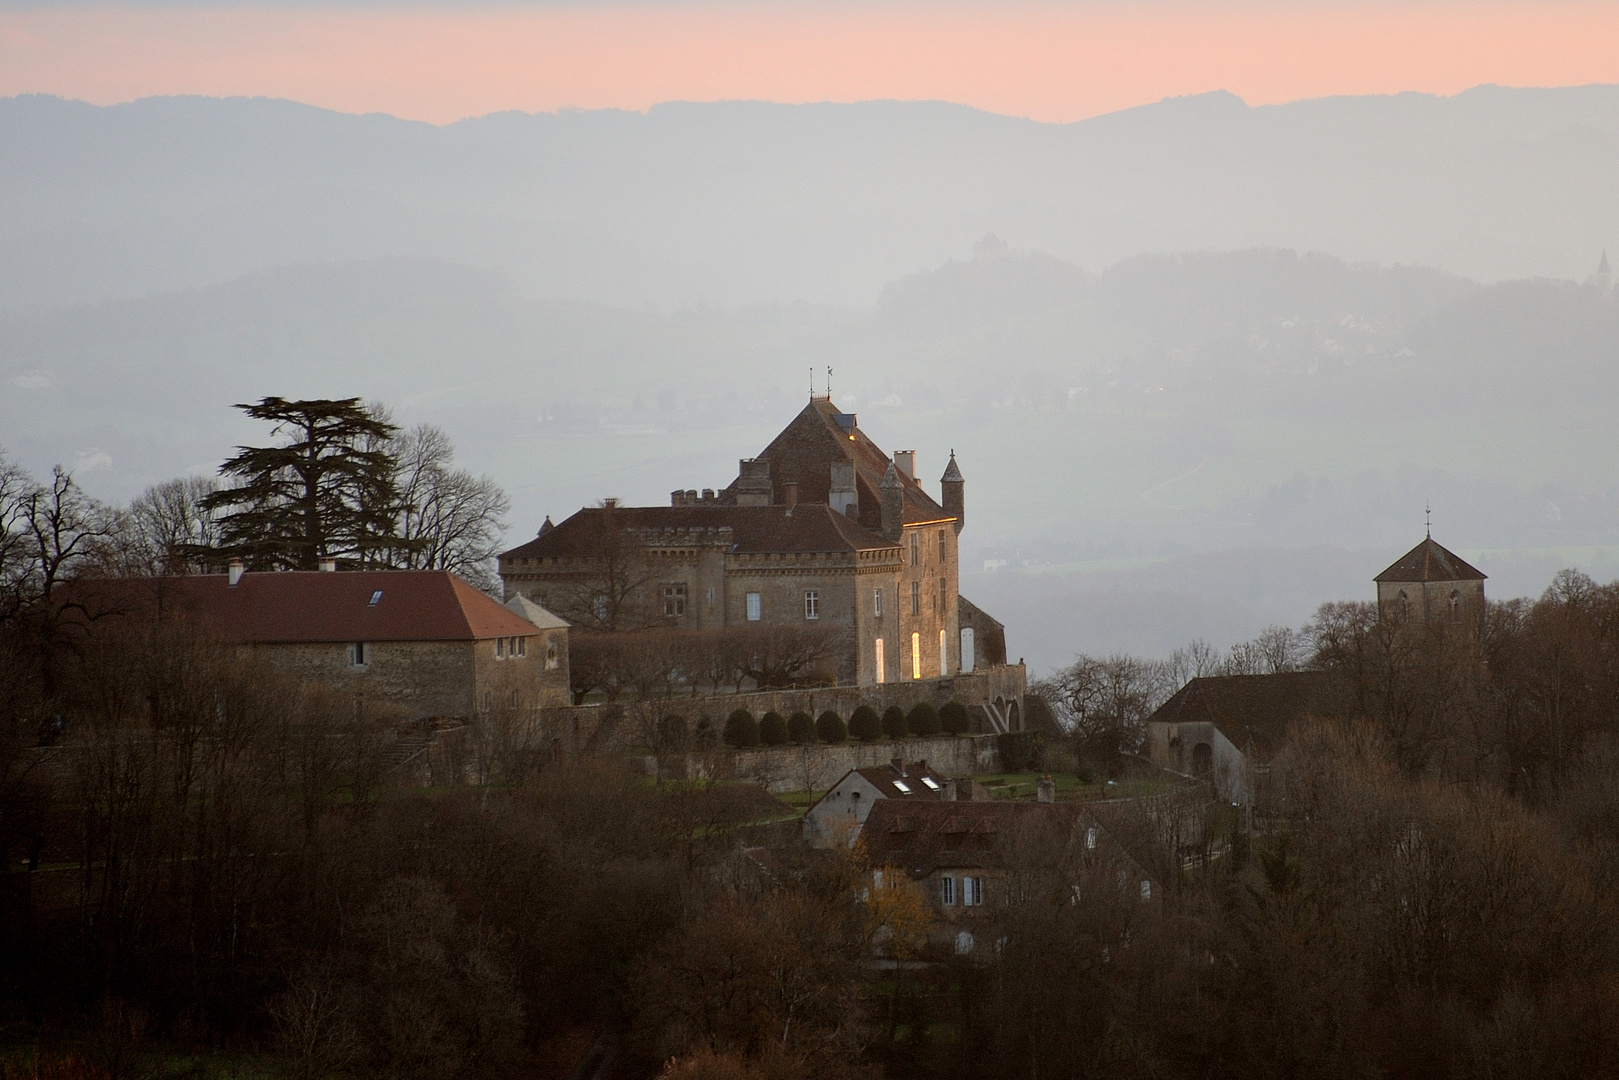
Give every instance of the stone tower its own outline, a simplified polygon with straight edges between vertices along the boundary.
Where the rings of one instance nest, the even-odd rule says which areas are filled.
[[[1456,623],[1476,628],[1481,626],[1484,614],[1484,574],[1432,540],[1431,535],[1375,578],[1380,615],[1385,618],[1429,624]]]
[[[956,462],[952,448],[948,465],[940,481],[942,505],[946,512],[955,518],[954,530],[958,536],[964,525],[964,480]]]

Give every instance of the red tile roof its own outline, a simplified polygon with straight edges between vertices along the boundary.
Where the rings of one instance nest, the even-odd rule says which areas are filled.
[[[94,608],[129,611],[157,606],[194,615],[227,641],[242,643],[381,641],[462,641],[534,635],[540,629],[448,571],[379,570],[365,571],[247,573],[232,587],[226,575],[106,580],[82,583],[77,588]]]
[[[1488,577],[1428,537],[1373,579],[1378,582],[1412,582],[1484,580]]]

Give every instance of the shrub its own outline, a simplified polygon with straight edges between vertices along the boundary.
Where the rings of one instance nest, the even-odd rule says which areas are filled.
[[[701,715],[692,733],[691,744],[694,749],[701,751],[713,750],[716,742],[716,734],[713,721],[708,715]]]
[[[689,735],[687,722],[684,717],[672,714],[666,716],[659,721],[657,729],[658,744],[656,750],[660,753],[678,753],[684,750],[688,744]]]
[[[821,742],[834,744],[844,742],[848,734],[844,723],[839,714],[831,710],[827,710],[818,717],[815,724],[816,734]]]
[[[904,711],[898,705],[887,708],[882,715],[881,722],[884,734],[890,738],[897,739],[904,738],[910,730]]]
[[[726,722],[723,735],[725,742],[733,747],[742,748],[757,746],[760,741],[760,731],[757,721],[746,709],[737,709],[730,714]]]
[[[883,725],[881,719],[874,709],[866,705],[862,705],[855,710],[849,719],[849,734],[866,742],[875,741],[883,736]]]
[[[805,744],[814,743],[816,736],[816,729],[814,720],[808,713],[801,711],[796,711],[788,719],[788,728],[789,738],[796,744]]]
[[[969,717],[966,708],[958,701],[953,700],[941,708],[938,715],[940,724],[943,730],[953,736],[964,734],[970,729]]]
[[[789,734],[787,722],[777,711],[767,711],[761,719],[759,725],[759,733],[760,741],[766,746],[779,746],[785,744],[788,740]]]
[[[911,732],[920,736],[928,736],[937,735],[940,730],[939,715],[928,702],[921,702],[911,708],[906,719]]]

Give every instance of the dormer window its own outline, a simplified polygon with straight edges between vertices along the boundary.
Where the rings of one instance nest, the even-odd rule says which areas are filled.
[[[920,781],[931,791],[938,792],[942,790],[941,786],[929,776],[923,776]]]
[[[902,794],[911,794],[912,790],[904,781],[898,780],[893,780],[893,786]]]

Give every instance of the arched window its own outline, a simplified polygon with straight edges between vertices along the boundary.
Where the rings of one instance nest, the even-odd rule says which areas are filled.
[[[1450,616],[1453,621],[1459,618],[1460,612],[1460,596],[1458,590],[1453,590],[1450,594],[1448,602],[1449,604]]]

